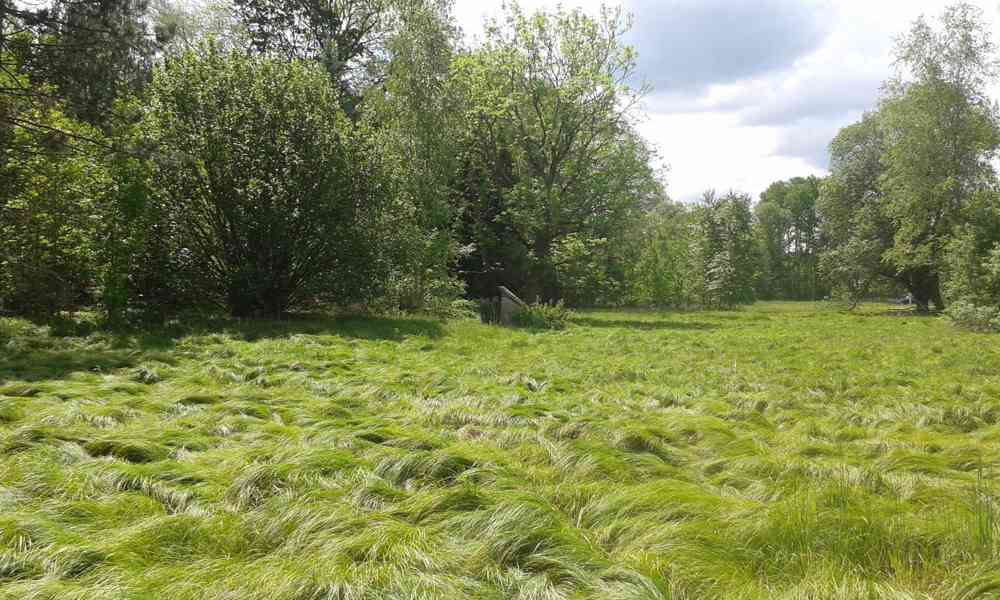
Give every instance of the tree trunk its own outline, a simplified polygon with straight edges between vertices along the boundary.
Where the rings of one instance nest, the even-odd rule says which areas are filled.
[[[936,310],[944,310],[944,303],[941,295],[940,286],[940,280],[937,274],[933,273],[925,273],[914,279],[912,283],[908,286],[913,297],[917,313],[926,313],[930,312],[930,306],[932,302]]]
[[[941,294],[940,288],[940,284],[939,280],[937,276],[935,276],[934,285],[932,291],[931,299],[937,311],[943,311],[946,307]]]
[[[525,287],[529,290],[531,295],[522,298],[529,303],[538,300],[545,302],[556,302],[561,296],[556,274],[549,260],[551,254],[552,240],[547,236],[540,235],[533,243],[534,263],[531,269],[531,280]]]

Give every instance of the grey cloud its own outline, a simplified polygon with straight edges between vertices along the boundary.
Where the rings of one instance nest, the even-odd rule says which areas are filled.
[[[808,77],[797,84],[776,89],[763,97],[759,97],[741,112],[741,123],[752,126],[763,125],[785,125],[806,119],[829,118],[866,109],[875,105],[881,81],[880,73],[833,73],[817,70],[818,77]]]
[[[826,170],[829,162],[827,149],[830,138],[814,135],[809,132],[783,132],[777,148],[774,155],[800,158],[810,165],[820,169]]]
[[[821,169],[826,170],[829,162],[828,145],[840,128],[860,118],[862,112],[856,111],[825,119],[810,118],[804,120],[797,124],[780,128],[778,142],[773,155],[801,158],[811,166]]]
[[[633,0],[628,7],[637,18],[629,40],[639,50],[639,71],[657,92],[676,93],[700,90],[712,84],[728,83],[759,76],[791,66],[797,58],[806,54],[822,43],[829,31],[822,16],[826,9],[819,4],[793,0]]]
[[[799,78],[789,79],[795,68],[755,80],[739,82],[728,86],[726,94],[710,96],[703,93],[692,92],[651,94],[645,101],[645,108],[654,112],[669,113],[698,113],[705,112],[728,113],[737,115],[742,126],[780,126],[793,124],[805,119],[828,118],[875,107],[883,75],[877,72],[840,74],[830,72],[823,66],[797,69]]]
[[[756,97],[749,94],[742,94],[724,98],[711,98],[704,94],[704,90],[682,90],[677,92],[661,92],[653,91],[644,100],[644,108],[657,113],[692,113],[715,112],[738,112],[756,103]],[[739,85],[741,90],[747,87]]]

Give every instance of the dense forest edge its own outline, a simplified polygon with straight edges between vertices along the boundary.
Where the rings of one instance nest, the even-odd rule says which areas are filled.
[[[1000,135],[997,105],[985,92],[997,78],[997,51],[979,8],[957,3],[934,20],[920,19],[898,39],[896,73],[862,120],[841,130],[830,144],[830,175],[777,181],[756,199],[738,191],[707,191],[696,204],[671,200],[655,149],[636,132],[647,87],[637,72],[637,51],[623,42],[631,16],[609,7],[592,16],[575,8],[525,13],[514,3],[471,44],[456,27],[448,0],[222,1],[207,2],[59,0],[30,7],[6,0],[0,3],[0,311],[40,319],[83,308],[95,308],[107,323],[159,322],[188,310],[224,311],[241,319],[341,307],[454,315],[503,284],[527,299],[576,307],[730,308],[760,300],[907,298],[919,312],[944,311],[962,325],[987,330],[1000,328],[1000,201],[995,162]]]

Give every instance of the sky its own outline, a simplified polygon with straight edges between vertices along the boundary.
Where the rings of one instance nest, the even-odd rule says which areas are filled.
[[[643,101],[639,130],[658,150],[666,170],[667,191],[675,200],[694,201],[707,189],[745,191],[756,197],[773,181],[827,172],[827,145],[840,128],[854,122],[876,104],[881,83],[892,75],[894,42],[922,14],[934,20],[948,3],[941,0],[621,0],[620,4],[635,18],[627,40],[639,52],[638,75],[653,88]],[[483,19],[501,14],[502,0],[456,0],[455,16],[471,44],[481,35]],[[1000,33],[1000,0],[981,0],[977,3],[994,29]],[[563,8],[579,7],[595,15],[602,0],[561,0]],[[520,0],[525,10],[556,7],[560,0]]]

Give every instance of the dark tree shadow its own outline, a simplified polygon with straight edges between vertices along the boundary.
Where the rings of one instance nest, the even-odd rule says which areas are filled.
[[[53,346],[49,347],[37,346],[25,349],[7,347],[0,350],[0,385],[10,381],[22,381],[33,382],[52,379],[62,379],[73,373],[80,372],[102,372],[134,366],[143,360],[134,349],[92,349],[67,345],[65,347]]]
[[[603,328],[627,328],[647,331],[658,330],[706,330],[717,329],[716,325],[710,323],[694,321],[641,320],[621,319],[604,319],[582,316],[572,317],[571,322],[581,326]]]
[[[857,317],[895,317],[914,318],[939,317],[945,312],[936,310],[921,312],[909,307],[902,307],[900,308],[888,308],[876,310],[858,310],[844,309],[838,312],[847,315]]]
[[[339,316],[315,313],[296,313],[281,319],[236,319],[224,317],[199,317],[188,319],[177,319],[160,328],[142,328],[135,331],[137,341],[145,348],[170,348],[175,340],[186,337],[203,335],[224,334],[250,341],[273,339],[282,339],[298,335],[330,335],[352,339],[398,341],[417,336],[438,338],[444,335],[444,328],[440,322],[429,318],[409,317]]]
[[[729,321],[738,321],[747,320],[747,314],[734,314],[730,313],[724,314],[715,313],[710,316],[714,319]]]
[[[356,339],[390,341],[402,341],[411,337],[426,337],[434,339],[442,337],[445,332],[442,322],[428,318],[399,317],[395,318],[385,317],[340,317],[329,321],[330,328],[323,333],[348,338]]]
[[[335,336],[347,339],[400,342],[411,337],[441,338],[444,334],[444,326],[431,318],[399,317],[334,316],[319,314],[296,314],[281,320],[242,320],[220,317],[193,316],[173,320],[167,324],[110,329],[90,326],[80,329],[67,328],[64,323],[60,328],[37,329],[32,332],[7,338],[0,336],[0,384],[12,381],[36,382],[64,378],[76,372],[102,372],[139,366],[147,360],[173,364],[177,359],[173,352],[181,339],[215,335],[224,335],[250,342],[286,338],[299,335]]]

